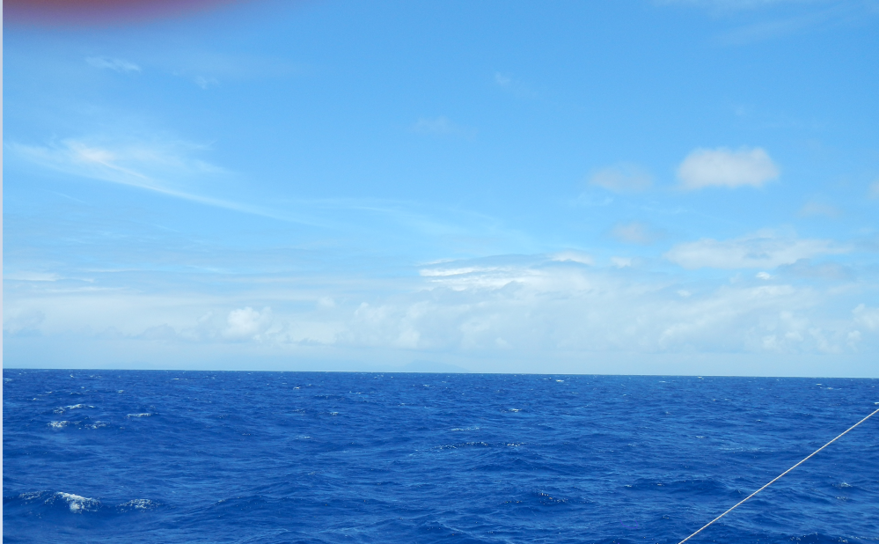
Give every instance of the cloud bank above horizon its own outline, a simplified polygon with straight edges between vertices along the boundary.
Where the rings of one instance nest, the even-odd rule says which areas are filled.
[[[645,2],[641,5],[527,7],[497,22],[493,5],[313,4],[248,11],[244,5],[200,15],[54,33],[38,26],[10,26],[7,37],[4,339],[7,366],[365,370],[394,370],[423,359],[476,371],[683,374],[839,375],[879,377],[879,171],[875,162],[878,83],[863,75],[879,53],[866,53],[876,21],[867,17],[832,31],[794,33],[747,44],[724,41],[731,31],[788,17],[812,17],[821,3],[769,2],[733,10],[721,2]],[[639,35],[637,52],[614,36]],[[497,36],[478,32],[490,23],[500,25]],[[528,37],[527,51],[511,45]]]

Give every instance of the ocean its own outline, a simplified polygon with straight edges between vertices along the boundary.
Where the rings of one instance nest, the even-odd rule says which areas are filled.
[[[32,370],[4,370],[4,542],[130,543],[676,543],[877,408],[879,380],[560,375]],[[879,415],[838,441],[690,541],[694,543],[782,543],[879,542]]]

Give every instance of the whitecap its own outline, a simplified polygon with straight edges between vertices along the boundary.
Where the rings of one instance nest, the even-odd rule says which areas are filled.
[[[100,503],[97,500],[72,494],[61,492],[56,492],[51,498],[46,501],[47,504],[53,502],[57,499],[64,499],[68,504],[69,508],[72,513],[81,513],[85,511],[91,511],[96,510]]]
[[[554,380],[559,383],[564,383],[564,380],[562,380],[556,379],[558,380]]]
[[[119,509],[124,511],[131,510],[148,510],[153,509],[158,507],[157,503],[148,499],[134,499],[120,505],[119,504]]]
[[[521,409],[511,408],[507,410],[510,412],[519,412],[520,410]]]
[[[52,421],[47,425],[54,429],[59,429],[63,428],[67,426],[69,422],[67,421]]]
[[[18,498],[25,501],[30,501],[41,497],[43,494],[43,492],[29,492],[21,493]]]
[[[128,414],[127,417],[130,418],[134,417],[138,418],[145,417],[149,417],[153,415],[152,413],[139,413],[135,414]]]

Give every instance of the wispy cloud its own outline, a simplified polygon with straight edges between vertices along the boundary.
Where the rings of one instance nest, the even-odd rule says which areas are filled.
[[[560,262],[571,262],[589,265],[594,265],[594,258],[589,254],[579,251],[569,250],[553,254],[550,256],[553,261]]]
[[[86,62],[95,68],[106,69],[122,73],[140,72],[142,67],[132,62],[118,58],[104,57],[87,57]]]
[[[875,199],[879,197],[879,178],[877,180],[871,183],[868,188],[868,196]]]
[[[509,74],[496,72],[493,79],[496,85],[507,92],[518,98],[529,99],[537,98],[538,94],[531,86]]]
[[[778,178],[779,170],[766,151],[761,148],[751,148],[743,147],[735,151],[722,147],[714,149],[695,149],[683,161],[678,168],[677,175],[681,182],[681,188],[688,190],[695,190],[713,186],[733,188],[744,186],[760,187],[767,182]]]
[[[834,3],[838,3],[842,0],[655,0],[656,4],[661,5],[675,5],[699,7],[718,8],[733,10],[742,10],[781,5],[810,5]]]
[[[810,200],[803,205],[798,214],[803,217],[818,217],[835,218],[839,217],[842,213],[840,209],[832,205],[816,200]]]
[[[633,222],[629,223],[624,223],[615,225],[610,232],[611,237],[621,242],[631,244],[648,245],[655,242],[663,237],[663,233],[642,222]]]
[[[71,175],[134,187],[206,205],[288,221],[293,219],[256,206],[194,192],[179,180],[201,176],[222,174],[226,172],[221,168],[201,160],[191,158],[180,151],[194,146],[179,143],[160,145],[136,143],[111,147],[74,139],[68,139],[51,145],[39,146],[11,143],[10,150],[19,157],[35,164]]]
[[[649,172],[633,164],[624,163],[604,168],[595,172],[590,176],[589,183],[596,186],[618,193],[634,193],[646,191],[653,185],[653,179]]]
[[[717,36],[716,41],[724,45],[745,45],[783,37],[812,30],[842,25],[848,26],[862,24],[865,18],[876,17],[879,13],[874,0],[848,0],[654,0],[657,5],[690,7],[704,9],[716,16],[723,17],[739,22],[746,18],[750,18],[750,22],[741,24]]]
[[[678,244],[671,248],[665,255],[667,259],[687,269],[710,268],[728,269],[761,268],[768,269],[795,263],[802,259],[809,259],[817,256],[848,253],[851,249],[828,240],[800,239],[790,235],[780,235],[771,231],[763,231],[752,235],[736,239],[723,241],[708,239]]]
[[[211,87],[219,85],[219,81],[215,78],[198,75],[200,76],[194,76],[193,81],[196,85],[205,90]]]
[[[456,124],[447,117],[442,116],[432,118],[424,117],[417,120],[411,127],[412,131],[421,134],[425,134],[443,136],[457,136],[469,138],[474,138],[477,132],[476,129]]]

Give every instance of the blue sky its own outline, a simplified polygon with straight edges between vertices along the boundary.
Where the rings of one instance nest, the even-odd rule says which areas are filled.
[[[617,2],[250,2],[174,19],[105,27],[7,26],[5,33],[4,355],[6,367],[389,370],[422,360],[483,372],[879,376],[879,2],[870,0],[628,0]]]

